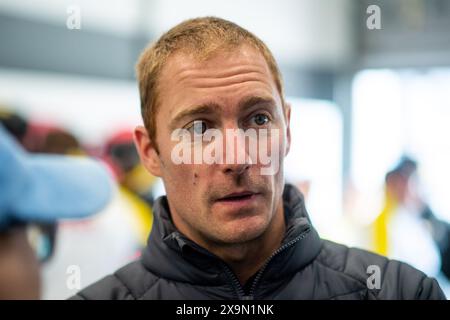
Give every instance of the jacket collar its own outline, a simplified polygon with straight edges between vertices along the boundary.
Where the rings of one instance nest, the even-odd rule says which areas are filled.
[[[164,195],[156,200],[153,210],[154,218],[153,228],[146,247],[142,255],[142,261],[145,267],[157,276],[175,281],[183,282],[203,286],[219,286],[225,284],[230,280],[223,274],[225,263],[214,255],[179,233],[172,222],[168,205],[167,199]],[[322,243],[316,231],[311,224],[309,217],[305,208],[303,195],[292,185],[287,184],[284,189],[283,198],[286,226],[286,233],[281,246],[270,260],[264,273],[263,282],[270,281],[289,276],[303,268],[315,258],[320,250]]]

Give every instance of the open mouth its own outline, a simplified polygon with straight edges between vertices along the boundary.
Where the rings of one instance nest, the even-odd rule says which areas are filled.
[[[239,192],[237,193],[233,193],[226,196],[217,200],[217,201],[224,202],[233,202],[244,201],[252,199],[258,193],[250,192]]]

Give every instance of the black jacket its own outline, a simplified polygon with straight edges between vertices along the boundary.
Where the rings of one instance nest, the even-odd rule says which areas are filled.
[[[171,221],[166,197],[161,197],[156,201],[154,209],[154,224],[149,240],[140,260],[130,263],[113,274],[86,288],[72,298],[77,299],[446,299],[436,281],[408,265],[400,262],[389,260],[381,256],[321,239],[311,224],[300,192],[292,186],[286,185],[283,196],[286,219],[286,232],[282,245],[258,272],[251,278],[246,286],[242,287],[230,268],[221,260],[185,237],[177,231]],[[377,268],[380,272],[379,283],[374,277]]]

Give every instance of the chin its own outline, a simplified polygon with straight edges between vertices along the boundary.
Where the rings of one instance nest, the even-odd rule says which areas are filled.
[[[221,241],[230,244],[235,244],[247,242],[256,239],[262,235],[268,226],[268,221],[262,217],[253,217],[250,219],[245,219],[245,221],[240,220],[229,224],[226,229],[224,233],[222,234]]]

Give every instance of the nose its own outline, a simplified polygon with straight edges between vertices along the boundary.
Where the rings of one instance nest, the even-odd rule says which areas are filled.
[[[246,139],[244,134],[242,130],[234,129],[227,129],[224,139],[224,163],[222,167],[223,174],[232,175],[242,175],[250,168],[253,163],[248,151],[250,147],[246,143]]]
[[[243,174],[250,168],[250,164],[225,164],[223,168],[223,172],[228,175],[241,175]]]

